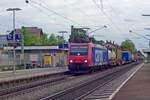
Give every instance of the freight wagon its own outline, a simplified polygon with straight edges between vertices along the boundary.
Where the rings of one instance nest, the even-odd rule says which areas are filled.
[[[123,64],[128,63],[132,61],[132,57],[130,52],[128,51],[122,51],[122,62]]]
[[[106,41],[105,46],[108,50],[108,55],[109,63],[108,61],[109,66],[114,66],[121,65],[122,64],[121,53],[122,51],[120,47],[116,44],[114,44],[114,42],[109,41],[111,42],[107,41]]]

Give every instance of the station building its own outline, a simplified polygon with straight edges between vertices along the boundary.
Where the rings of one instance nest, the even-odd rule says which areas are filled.
[[[25,64],[26,66],[27,68],[27,66],[38,67],[62,67],[67,66],[67,55],[68,49],[63,48],[59,48],[59,46],[24,46],[24,53],[22,53],[22,49],[21,47],[17,47],[15,51],[16,51],[16,57],[15,62],[16,60],[16,65],[21,65]],[[1,57],[0,61],[1,65],[0,66],[13,66],[14,59],[13,58],[13,47],[4,47],[2,51],[1,49],[0,55]]]

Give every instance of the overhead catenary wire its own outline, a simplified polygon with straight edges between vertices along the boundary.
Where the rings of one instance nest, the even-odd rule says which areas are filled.
[[[7,29],[8,26],[3,24],[4,25],[0,24],[0,30],[3,29]],[[0,32],[0,34],[1,34],[1,33]]]
[[[0,29],[1,31],[5,29],[6,31],[8,27],[11,27],[11,25],[8,26],[6,22],[4,24],[3,21],[5,20],[1,21],[0,25]],[[3,9],[1,12],[0,10],[0,15],[1,17],[5,17],[3,13],[7,13],[6,9],[5,12]],[[7,21],[9,21],[8,18]],[[0,33],[1,35],[2,33],[3,32]]]
[[[45,8],[43,9],[43,6],[48,7],[42,0],[38,0],[39,2],[33,3],[33,2],[29,3],[29,1],[33,1],[33,0],[26,0],[26,3],[28,3],[32,7],[36,8],[37,10],[39,10],[40,13],[43,13],[44,16],[46,16],[49,18],[52,16],[52,14],[55,14],[52,12],[50,13],[45,12],[48,11],[47,9],[49,8],[46,9]],[[62,27],[66,26],[66,27],[70,27],[72,24],[69,23],[69,25],[67,24],[68,22],[66,22],[66,24],[64,24],[63,23],[61,24],[61,23],[53,23],[50,20],[46,20],[51,23],[50,24],[52,24],[54,26],[54,25],[56,26],[56,25]],[[64,21],[68,21],[68,20],[65,19],[63,17]],[[40,2],[42,2],[42,5],[43,5],[41,8],[41,3]],[[67,28],[66,30],[70,31]],[[56,32],[52,32],[52,33],[56,33]],[[58,16],[59,18],[60,16]],[[49,11],[50,12],[50,11]],[[54,20],[55,21],[55,20]],[[70,22],[70,21],[69,21]],[[73,22],[72,22],[73,23]]]
[[[103,0],[100,0],[101,8],[102,12],[103,10]]]
[[[84,10],[77,8],[73,8],[75,9],[79,10],[77,11],[79,12],[85,17],[83,19],[89,18],[90,17],[86,17],[91,15],[88,15],[84,12],[86,11],[82,11]],[[87,22],[88,21],[94,23],[94,26],[97,21],[90,19],[85,22]],[[65,2],[67,3],[66,0]],[[72,7],[72,6],[71,5],[71,7]]]
[[[33,2],[33,4],[35,4],[47,10],[49,10],[48,6],[45,2],[39,3],[32,0],[29,0]],[[83,27],[81,26],[83,25],[80,25],[76,22],[73,21],[75,20],[69,19],[69,21],[71,21],[78,25],[79,26]],[[58,13],[55,12],[55,14],[58,14]],[[51,15],[46,14],[49,16]],[[83,14],[85,14],[84,12]],[[52,13],[53,13],[53,12],[52,11]],[[59,15],[60,15],[61,14],[59,14]],[[61,15],[61,17],[62,17],[62,16]],[[66,17],[65,18],[66,20]],[[68,18],[67,19],[68,21]]]
[[[69,18],[64,15],[57,12],[45,6],[44,5],[43,3],[39,3],[35,1],[31,0],[29,0],[28,3],[33,2],[32,3],[36,4],[41,7],[54,14],[60,17],[73,23],[74,24],[80,25],[79,24],[79,23]],[[30,2],[29,2],[29,1],[30,1]]]
[[[95,0],[92,0],[96,3],[94,4],[97,5],[97,9],[98,7],[101,11],[108,19],[115,27],[119,32],[123,32],[122,31],[113,21],[107,14],[107,12],[106,14],[102,8],[101,10],[102,7],[101,6],[102,4],[101,5],[97,4]],[[111,9],[114,14],[117,15],[117,13],[116,12],[108,1],[108,0],[106,1],[108,2]],[[125,39],[129,37],[125,37],[123,35],[124,40]],[[123,24],[124,27],[126,27],[126,24]],[[119,20],[121,19],[119,18],[118,18]],[[102,3],[104,2],[100,2]]]
[[[119,32],[123,32],[121,30],[113,21],[104,11],[100,5],[96,3],[98,2],[94,1],[96,0],[92,0],[92,1],[99,10],[98,10],[100,13],[101,15],[101,13],[105,15],[105,16],[112,24],[117,30]]]
[[[137,43],[139,47],[140,46],[142,48],[147,48],[147,45],[146,47],[144,43],[140,41],[136,41],[136,45]],[[134,40],[137,39],[135,40],[140,39],[144,39],[140,37],[141,38],[132,38],[132,40]]]
[[[38,11],[39,9],[39,12],[44,14],[45,16],[50,17],[51,15],[50,14],[43,11],[43,9],[39,8],[40,7],[34,4],[29,4],[30,6],[34,6]],[[60,24],[58,24],[54,23],[56,24],[52,23],[54,25],[66,26],[63,24],[58,23]],[[49,21],[49,20],[48,19],[48,21]]]
[[[115,15],[116,16],[118,17],[119,21],[121,21],[119,15],[118,14],[109,1],[110,0],[104,0],[109,4],[110,8]],[[126,26],[127,22],[126,24],[121,24],[125,27],[123,28],[127,28],[127,24]]]
[[[147,40],[150,40],[150,39],[145,36],[142,35],[138,33],[134,32],[131,30],[128,31],[131,33],[133,33]]]
[[[41,4],[43,9],[43,5],[45,9],[45,6],[48,10],[49,9],[47,4],[43,1],[42,3],[37,3],[36,1],[36,3],[32,0],[29,0],[34,2],[34,4],[35,4],[41,7]],[[78,11],[81,12],[83,15],[88,16],[84,13],[86,12]],[[91,20],[91,22],[94,22],[95,24],[95,22]],[[81,25],[77,24],[80,26],[83,26]],[[46,14],[49,16],[51,15]],[[77,23],[76,21],[75,24]],[[41,1],[43,0],[39,0]],[[89,26],[88,25],[88,27],[89,27]]]
[[[131,37],[128,39],[133,40],[141,39],[148,40],[149,42],[150,39],[138,33],[134,32],[131,30],[129,30],[129,33],[132,33],[138,36],[139,37]],[[142,48],[143,46],[145,48],[146,47],[142,42],[138,41],[134,42],[137,44],[140,44]],[[140,43],[137,43],[138,42]]]
[[[3,10],[1,11],[0,12],[0,16],[4,13],[5,13],[7,12]]]
[[[118,16],[119,21],[121,22],[121,21],[120,17],[116,11],[112,6],[109,1],[110,0],[104,0],[109,4],[110,8],[115,15],[117,18]],[[136,26],[132,24],[132,23],[129,24],[129,23],[125,22],[127,23],[122,24],[124,28],[127,28],[127,26],[131,26],[129,25],[131,24],[131,25]],[[124,20],[123,21],[124,23]],[[130,29],[128,29],[128,30],[129,30]]]
[[[83,15],[85,16],[84,19],[87,18],[88,15],[83,11],[81,9],[75,8],[78,9],[78,13],[79,12]],[[42,2],[45,7],[49,7],[48,6],[44,1]],[[95,20],[87,20],[89,21],[93,23],[96,23],[93,21]],[[81,25],[77,24],[82,27],[84,25]],[[90,26],[85,25],[85,26],[90,27]],[[94,26],[96,24],[92,25]],[[66,0],[65,2],[67,3]],[[40,1],[41,1],[42,0],[40,0]],[[86,22],[87,22],[87,21],[86,20]],[[76,21],[76,23],[77,23],[77,22]]]

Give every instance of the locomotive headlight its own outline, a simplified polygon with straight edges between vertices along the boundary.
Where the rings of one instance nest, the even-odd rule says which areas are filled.
[[[85,60],[83,61],[86,63],[89,61]]]
[[[72,61],[74,60],[70,60],[70,63],[74,62]]]

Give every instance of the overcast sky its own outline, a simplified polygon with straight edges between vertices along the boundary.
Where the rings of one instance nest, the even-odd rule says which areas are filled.
[[[42,28],[45,33],[49,34],[53,33],[57,33],[59,31],[67,31],[69,32],[64,35],[67,39],[70,33],[70,29],[71,25],[73,25],[77,27],[83,26],[84,27],[88,27],[90,28],[89,32],[105,25],[109,26],[107,27],[109,28],[102,28],[102,29],[91,34],[89,35],[95,35],[96,40],[109,40],[114,41],[119,44],[124,40],[128,38],[132,40],[136,45],[138,49],[148,48],[148,40],[145,39],[139,36],[134,33],[129,33],[129,29],[135,32],[144,36],[145,35],[150,34],[150,30],[144,30],[144,28],[148,28],[150,25],[150,17],[144,16],[141,15],[144,14],[150,14],[150,1],[148,0],[29,0],[29,3],[25,3],[25,0],[1,0],[0,5],[0,33],[2,34],[6,34],[8,30],[12,30],[12,12],[9,12],[5,10],[8,8],[17,7],[22,9],[21,11],[17,11],[16,14],[16,28],[20,28],[22,26],[33,27],[37,27]]]

